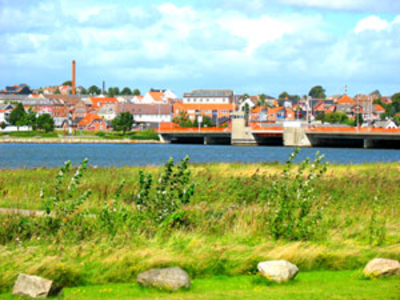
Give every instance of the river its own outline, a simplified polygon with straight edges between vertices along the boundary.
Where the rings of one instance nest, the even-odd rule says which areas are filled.
[[[192,163],[236,162],[245,163],[279,162],[284,163],[294,148],[286,147],[265,147],[249,146],[245,147],[231,146],[214,146],[167,144],[156,145],[152,144],[137,144],[127,145],[105,144],[0,144],[0,168],[26,168],[49,167],[59,167],[67,160],[71,160],[75,165],[87,157],[91,166],[106,167],[157,165],[163,164],[170,157],[179,160],[189,154]],[[325,155],[325,160],[333,164],[358,164],[376,162],[400,162],[400,150],[334,148],[303,148],[296,159],[298,161],[307,157],[313,157],[318,150]]]

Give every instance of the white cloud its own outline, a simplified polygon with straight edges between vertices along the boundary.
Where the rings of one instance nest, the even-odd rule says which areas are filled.
[[[276,0],[283,4],[292,5],[300,7],[307,7],[311,8],[332,10],[355,11],[383,11],[392,13],[396,11],[400,11],[400,4],[398,0],[339,0]]]
[[[354,32],[358,34],[364,31],[369,31],[367,30],[374,31],[380,31],[388,29],[390,25],[389,22],[376,16],[370,16],[368,17],[363,19],[358,22],[354,30]]]

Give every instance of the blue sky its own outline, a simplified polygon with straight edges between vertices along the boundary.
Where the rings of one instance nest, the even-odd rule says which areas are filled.
[[[237,93],[264,93],[275,96],[284,90],[292,94],[306,94],[311,87],[318,84],[326,88],[328,94],[344,93],[344,86],[348,85],[349,94],[368,93],[378,88],[382,94],[389,95],[400,91],[400,0],[278,0],[264,1],[260,0],[144,1],[45,0],[41,1],[19,0],[0,0],[0,87],[24,82],[34,87],[59,84],[71,77],[71,59],[77,60],[77,84],[87,87],[93,84],[100,86],[103,80],[110,86],[138,88],[144,91],[150,88],[170,88],[178,94],[198,88],[231,88]]]

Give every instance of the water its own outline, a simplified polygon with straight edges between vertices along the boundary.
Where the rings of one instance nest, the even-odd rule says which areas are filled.
[[[102,167],[117,166],[130,166],[159,165],[165,163],[168,158],[172,157],[177,161],[189,154],[191,162],[198,163],[227,162],[257,163],[266,162],[285,162],[294,148],[282,147],[253,147],[189,145],[168,144],[164,145],[145,144],[127,145],[104,144],[0,144],[0,168],[26,168],[49,167],[60,167],[65,161],[71,160],[75,165],[87,157],[91,165]],[[326,148],[303,148],[296,159],[298,161],[306,157],[313,157],[318,150],[325,155],[325,160],[333,164],[358,164],[372,162],[400,162],[400,150],[364,149]]]

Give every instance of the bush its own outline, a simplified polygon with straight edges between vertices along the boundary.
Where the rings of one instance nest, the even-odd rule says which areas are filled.
[[[106,135],[107,134],[101,131],[100,131],[96,133],[96,136],[101,137],[105,137]]]
[[[299,240],[308,240],[316,237],[317,232],[320,228],[319,223],[323,217],[324,204],[317,203],[317,192],[315,188],[315,183],[327,170],[326,164],[321,163],[323,156],[317,152],[314,161],[310,162],[310,158],[306,158],[299,166],[296,175],[291,171],[294,158],[300,152],[297,148],[290,156],[282,173],[281,178],[276,179],[273,183],[267,194],[269,207],[269,213],[267,218],[269,219],[269,229],[274,239]]]

